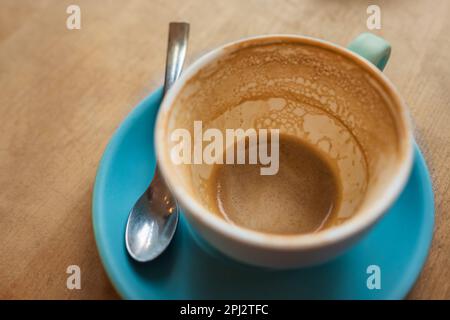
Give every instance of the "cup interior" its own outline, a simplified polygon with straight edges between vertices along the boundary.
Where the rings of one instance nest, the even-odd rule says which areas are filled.
[[[164,100],[157,123],[157,150],[163,173],[168,183],[187,205],[194,203],[212,216],[207,182],[211,174],[212,164],[174,164],[170,159],[170,151],[176,144],[169,138],[175,129],[184,128],[194,135],[193,121],[202,121],[203,130],[216,128],[225,134],[225,129],[278,129],[282,133],[294,136],[320,149],[333,165],[342,184],[342,200],[337,214],[340,224],[344,225],[364,214],[380,215],[380,210],[399,193],[411,166],[412,146],[406,109],[388,80],[374,66],[346,50],[325,42],[306,38],[290,36],[270,36],[242,41],[217,50],[205,56],[190,67]],[[224,219],[218,215],[214,219]]]

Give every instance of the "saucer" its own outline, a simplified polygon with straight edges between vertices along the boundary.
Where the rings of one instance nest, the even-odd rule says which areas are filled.
[[[192,234],[182,214],[174,240],[165,253],[154,261],[144,264],[133,261],[127,254],[124,241],[125,227],[129,212],[135,201],[149,185],[155,168],[154,129],[157,111],[163,95],[160,88],[147,97],[130,113],[117,130],[106,148],[98,169],[93,196],[93,223],[96,242],[101,259],[108,275],[118,293],[127,299],[401,299],[405,297],[415,282],[425,262],[432,238],[434,219],[433,193],[427,167],[419,148],[415,145],[415,160],[410,178],[402,194],[389,211],[365,237],[347,252],[333,261],[319,266],[286,271],[267,270],[240,264],[220,255],[206,252]],[[381,289],[368,289],[368,279],[372,274],[368,268],[374,264],[380,268]]]

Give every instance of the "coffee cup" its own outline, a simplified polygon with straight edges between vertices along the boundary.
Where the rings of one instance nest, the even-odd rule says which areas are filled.
[[[385,41],[369,32],[357,37],[347,49],[319,39],[293,35],[271,35],[254,37],[227,44],[206,54],[189,66],[162,101],[155,129],[155,140],[158,164],[165,181],[176,198],[190,227],[207,243],[228,257],[256,266],[274,268],[292,268],[317,264],[330,260],[348,249],[370,230],[390,207],[403,189],[410,172],[413,158],[413,139],[407,107],[394,86],[381,71],[389,58],[391,46]],[[256,135],[255,159],[271,160],[251,162],[251,133]],[[244,162],[236,163],[239,140],[245,145]],[[235,150],[229,158],[225,158],[225,151]],[[224,152],[217,152],[219,145]]]

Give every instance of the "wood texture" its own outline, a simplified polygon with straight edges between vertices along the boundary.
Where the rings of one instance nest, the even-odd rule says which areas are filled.
[[[107,278],[99,259],[94,241],[91,222],[91,197],[96,168],[103,150],[116,127],[142,98],[162,82],[168,21],[185,20],[192,24],[188,63],[203,53],[223,43],[251,35],[270,33],[296,33],[322,38],[344,45],[361,32],[366,31],[366,8],[371,2],[355,0],[277,1],[261,0],[181,1],[169,0],[115,1],[0,0],[0,174],[0,298],[34,298],[89,299],[118,298]],[[397,1],[378,1],[382,11],[382,29],[376,32],[391,42],[394,49],[385,72],[404,96],[415,120],[416,134],[430,168],[435,191],[436,223],[433,245],[425,268],[409,297],[417,299],[450,299],[450,196],[450,128],[450,36],[449,1]],[[69,291],[66,287],[66,267],[72,264],[80,265],[82,272],[82,289]],[[82,18],[81,30],[67,30],[66,25],[66,7],[74,2],[80,6]]]

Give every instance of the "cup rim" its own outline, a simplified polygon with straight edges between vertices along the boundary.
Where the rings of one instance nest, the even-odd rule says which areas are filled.
[[[213,231],[226,237],[241,241],[256,247],[280,250],[297,250],[321,247],[341,241],[362,232],[374,225],[378,221],[397,198],[405,186],[412,167],[413,157],[413,140],[411,120],[408,108],[395,87],[385,74],[369,61],[346,48],[325,40],[292,34],[269,34],[244,38],[218,47],[204,54],[188,67],[163,98],[157,117],[155,128],[155,146],[158,165],[165,181],[177,200],[185,210],[186,214],[192,216]],[[164,129],[168,122],[171,106],[186,82],[193,77],[205,66],[239,47],[253,42],[270,43],[271,40],[295,42],[323,48],[337,53],[352,60],[378,79],[383,86],[383,92],[390,92],[390,96],[395,105],[399,107],[399,113],[404,125],[406,147],[398,170],[386,189],[384,190],[382,198],[364,210],[359,209],[349,220],[342,224],[316,233],[282,235],[266,233],[249,229],[227,222],[206,208],[188,193],[181,185],[176,183],[177,176],[170,172],[168,152],[164,151]]]

